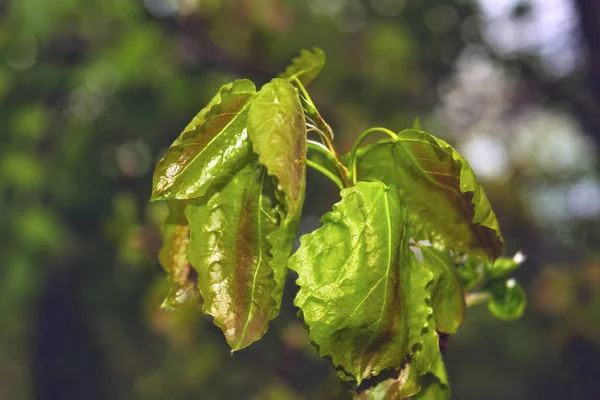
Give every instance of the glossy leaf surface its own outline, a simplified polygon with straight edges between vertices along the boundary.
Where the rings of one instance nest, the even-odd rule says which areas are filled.
[[[505,281],[501,280],[497,281],[490,285],[487,290],[492,296],[488,304],[488,308],[493,315],[500,319],[507,320],[513,320],[522,316],[526,306],[526,294],[520,285],[513,279],[509,279]]]
[[[265,169],[254,162],[244,168],[218,193],[213,196],[206,204],[189,206],[186,213],[191,229],[190,260],[198,274],[198,285],[204,300],[203,310],[214,317],[214,323],[222,329],[228,342],[233,350],[240,349],[259,339],[267,331],[268,321],[277,315],[279,299],[272,297],[277,285],[272,267],[271,245],[266,237],[278,228],[279,216],[274,208],[273,187]]]
[[[192,121],[170,147],[165,155],[158,163],[154,174],[152,200],[173,199],[188,199],[201,197],[215,184],[223,183],[248,162],[252,152],[246,129],[246,121],[249,107],[256,93],[255,85],[250,80],[237,80],[221,87],[220,91],[210,102]]]
[[[310,339],[318,346],[320,355],[331,357],[333,364],[341,368],[359,382],[388,368],[399,368],[404,357],[412,351],[432,311],[427,302],[429,296],[426,287],[433,276],[415,261],[408,245],[408,232],[406,228],[406,211],[396,190],[380,183],[360,182],[358,184],[341,192],[342,200],[334,206],[333,211],[322,217],[323,227],[301,238],[301,246],[289,261],[289,267],[298,273],[299,291],[294,303],[299,307],[310,330]]]
[[[304,200],[307,144],[306,139],[306,129],[303,110],[294,88],[287,80],[276,78],[263,86],[250,108],[248,119],[248,133],[252,142],[254,151],[259,157],[259,162],[265,166],[269,174],[277,178],[279,190],[284,193],[287,210],[286,221],[291,222],[299,219]]]
[[[483,250],[491,259],[495,259],[502,253],[504,246],[497,219],[483,190],[466,160],[447,143],[421,131],[410,129],[399,132],[397,140],[380,142],[359,150],[357,161],[359,179],[375,178],[387,184],[393,184],[399,187],[402,197],[406,202],[409,212],[410,224],[416,235],[416,239],[424,239],[459,252],[466,252],[473,248]]]
[[[433,274],[434,280],[431,288],[432,296],[432,306],[434,311],[434,315],[438,331],[449,333],[455,333],[465,317],[465,302],[464,295],[458,275],[454,264],[447,253],[430,247],[422,247],[421,249],[423,256],[423,265]]]
[[[285,71],[279,75],[279,77],[291,80],[295,77],[301,81],[303,85],[307,85],[309,83],[318,75],[325,64],[326,60],[325,54],[320,48],[315,47],[312,52],[307,50],[302,50],[299,56],[292,60],[292,64],[287,67]]]

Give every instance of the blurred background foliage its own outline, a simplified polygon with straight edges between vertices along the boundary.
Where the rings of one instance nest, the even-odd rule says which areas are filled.
[[[156,311],[167,286],[156,257],[160,244],[159,227],[166,213],[164,204],[148,204],[153,166],[178,133],[224,82],[246,76],[261,85],[278,73],[301,48],[322,47],[329,58],[326,67],[311,87],[311,95],[337,133],[337,144],[345,153],[361,130],[376,124],[400,131],[419,116],[424,129],[454,144],[471,162],[498,214],[510,255],[522,248],[529,258],[517,275],[530,297],[524,318],[508,324],[492,318],[484,307],[470,309],[465,323],[449,343],[446,358],[455,399],[598,399],[600,366],[600,187],[597,156],[600,143],[600,2],[587,0],[0,0],[0,389],[1,399],[348,399],[328,362],[317,359],[292,305],[295,278],[290,275],[282,312],[262,341],[231,356],[220,332],[195,310],[177,314]],[[302,233],[319,227],[318,218],[338,199],[334,186],[311,172]]]

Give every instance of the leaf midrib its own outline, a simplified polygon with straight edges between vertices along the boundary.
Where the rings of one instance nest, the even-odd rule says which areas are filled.
[[[256,265],[257,265],[253,275],[253,282],[250,297],[250,305],[246,319],[238,345],[238,347],[241,346],[244,340],[251,317],[252,311],[255,307],[254,294],[256,287],[258,273],[262,265],[263,252],[262,217],[261,213],[263,198],[263,189],[266,176],[266,172],[264,168],[261,174],[261,181],[259,187],[259,193],[258,206],[259,212],[257,213],[258,217],[257,225],[258,235],[258,242],[259,256]]]
[[[220,137],[225,133],[229,128],[246,110],[251,104],[253,99],[257,95],[254,92],[248,99],[243,107],[236,113],[223,113],[226,114],[236,114],[220,131],[217,135],[216,135],[188,162],[185,165],[178,173],[174,175],[171,179],[173,181],[181,175],[188,169],[191,164],[195,163],[198,158]],[[209,119],[205,120],[203,124],[196,127],[195,129],[198,129],[198,127],[204,126],[207,122],[223,114],[219,114],[216,116],[214,116]],[[195,143],[188,143],[184,146],[189,146]],[[175,147],[185,147],[181,144]],[[168,168],[166,165],[164,169]],[[165,188],[162,192],[163,192],[167,189]]]

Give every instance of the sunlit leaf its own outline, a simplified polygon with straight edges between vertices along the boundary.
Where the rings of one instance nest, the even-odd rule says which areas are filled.
[[[254,152],[258,154],[260,163],[266,166],[269,175],[276,177],[278,181],[278,188],[285,196],[285,203],[287,207],[286,221],[295,221],[299,218],[304,200],[307,144],[306,139],[306,129],[303,110],[294,88],[287,80],[277,78],[264,85],[252,103],[248,118],[248,133],[252,142]]]
[[[428,305],[429,294],[426,288],[433,276],[414,257],[408,246],[408,232],[406,228],[406,210],[399,197],[397,190],[376,182],[359,182],[358,184],[341,192],[342,200],[334,206],[333,211],[322,217],[323,227],[301,238],[301,246],[289,261],[289,267],[298,273],[299,290],[295,303],[301,310],[310,331],[310,339],[318,346],[320,355],[330,357],[334,365],[353,377],[357,383],[388,368],[400,368],[403,360],[421,340],[421,333],[433,311]]]
[[[221,87],[220,91],[210,102],[192,121],[170,147],[165,155],[158,163],[154,174],[152,200],[171,199],[188,199],[201,197],[214,185],[224,182],[247,163],[252,153],[246,129],[246,121],[249,107],[256,92],[254,84],[248,80],[237,80]]]
[[[277,315],[279,299],[274,298],[276,284],[272,260],[271,245],[266,238],[279,227],[279,214],[275,208],[274,189],[271,178],[267,176],[265,168],[254,162],[244,168],[218,193],[213,196],[206,204],[189,206],[186,213],[191,229],[190,260],[198,274],[198,285],[204,301],[203,310],[214,317],[214,323],[222,329],[228,342],[233,350],[244,348],[264,335],[269,321]]]
[[[295,77],[301,81],[303,85],[307,85],[309,83],[318,75],[325,64],[326,60],[325,54],[320,48],[315,47],[312,52],[307,50],[302,50],[299,56],[292,60],[292,64],[287,67],[285,71],[279,75],[279,77],[291,80]]]
[[[162,227],[162,245],[159,254],[159,262],[169,276],[170,281],[179,286],[183,286],[187,282],[189,273],[191,269],[191,265],[188,259],[187,253],[189,248],[190,236],[190,229],[184,213],[187,203],[183,201],[172,200],[168,202],[169,209],[169,213]]]
[[[161,309],[168,311],[182,310],[191,308],[200,303],[199,293],[197,287],[197,281],[195,272],[194,272],[188,259],[188,253],[190,241],[190,230],[184,211],[189,202],[177,200],[168,201],[169,213],[162,227],[162,244],[159,254],[159,261],[164,270],[167,272],[171,288],[165,299],[161,305]]]
[[[196,281],[194,280],[188,280],[182,285],[172,285],[168,293],[159,308],[164,311],[178,311],[190,309],[200,304],[202,300],[201,300]]]
[[[495,282],[488,287],[487,290],[492,296],[488,304],[488,308],[493,315],[500,319],[507,320],[513,320],[521,317],[526,307],[526,294],[520,285],[513,279],[509,279],[505,281],[501,280]]]
[[[421,249],[423,256],[423,265],[434,275],[434,281],[430,290],[432,291],[432,305],[437,326],[437,330],[446,333],[455,333],[464,318],[465,312],[465,302],[464,295],[458,275],[454,264],[448,254],[442,251],[429,247],[422,247]]]
[[[414,367],[407,363],[399,370],[395,370],[391,373],[392,377],[387,377],[387,373],[382,373],[371,386],[365,389],[360,389],[352,395],[355,400],[399,400],[407,398],[419,392],[420,388]]]
[[[410,129],[399,132],[397,141],[386,141],[377,143],[359,150],[357,162],[359,179],[375,178],[385,183],[397,185],[409,211],[409,222],[416,235],[415,239],[429,240],[439,246],[454,250],[460,253],[475,249],[482,249],[492,261],[502,253],[504,246],[497,219],[483,190],[466,160],[447,143],[421,131]]]

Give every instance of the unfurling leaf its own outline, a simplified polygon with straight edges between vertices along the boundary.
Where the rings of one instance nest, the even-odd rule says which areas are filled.
[[[498,278],[507,276],[519,267],[522,261],[521,258],[525,258],[520,252],[512,258],[504,257],[499,258],[492,264],[488,264],[488,274],[490,277],[494,277]]]
[[[203,205],[190,205],[186,212],[191,228],[190,260],[197,272],[199,288],[204,300],[203,310],[214,317],[214,323],[223,330],[227,341],[233,350],[242,349],[263,336],[267,329],[269,321],[277,315],[281,296],[274,298],[277,285],[275,278],[281,279],[282,273],[273,271],[274,265],[280,268],[284,263],[274,261],[268,236],[278,228],[280,216],[275,208],[274,186],[264,167],[253,161],[245,167],[219,192]]]
[[[357,383],[388,368],[400,368],[403,360],[422,339],[421,335],[433,311],[427,303],[429,294],[426,288],[432,278],[431,274],[416,261],[408,246],[408,232],[406,228],[406,210],[399,197],[397,190],[376,182],[359,182],[354,186],[341,191],[342,200],[334,206],[333,211],[322,217],[323,227],[301,238],[301,246],[289,261],[289,267],[298,273],[299,292],[294,302],[301,310],[310,331],[310,339],[318,346],[320,355],[331,357],[333,364],[356,379]],[[430,332],[437,346],[437,333]]]
[[[171,290],[161,307],[165,310],[186,309],[198,304],[199,300],[198,292],[196,286],[196,278],[188,258],[188,251],[190,243],[190,229],[184,214],[184,210],[188,203],[184,201],[174,200],[168,201],[169,209],[169,213],[162,227],[162,245],[159,254],[159,262],[163,268],[167,273],[172,286]]]
[[[302,50],[299,56],[292,60],[292,64],[287,67],[285,71],[278,76],[282,78],[291,80],[295,78],[299,79],[305,86],[313,80],[318,75],[325,64],[326,60],[326,56],[322,50],[316,47],[315,47],[312,52],[307,50]]]
[[[462,322],[465,314],[465,302],[464,295],[459,278],[457,274],[456,267],[447,253],[430,247],[422,247],[421,249],[423,256],[423,265],[434,275],[434,281],[431,288],[432,294],[432,305],[437,326],[437,330],[446,333],[455,333]]]
[[[259,162],[267,168],[268,174],[277,178],[279,190],[284,193],[286,208],[286,223],[296,223],[300,216],[304,200],[307,144],[306,139],[306,129],[303,110],[294,88],[288,81],[276,78],[263,86],[250,108],[248,119],[248,133],[252,142],[254,152],[258,154]]]
[[[505,281],[503,280],[499,280],[489,285],[486,289],[492,296],[488,304],[488,308],[493,315],[500,319],[507,320],[513,320],[521,317],[525,309],[526,303],[526,296],[524,291],[520,285],[512,278]]]
[[[154,174],[152,200],[175,199],[189,199],[201,197],[214,185],[223,183],[245,165],[252,156],[251,145],[248,139],[246,128],[246,120],[249,107],[256,93],[255,85],[250,80],[236,80],[221,87],[220,91],[210,102],[193,120],[173,143],[164,156],[158,163]]]
[[[504,251],[504,243],[496,217],[484,192],[467,161],[447,143],[421,131],[409,129],[399,132],[397,140],[380,142],[359,150],[357,160],[358,174],[359,180],[374,179],[398,186],[409,211],[409,223],[414,231],[417,240],[428,240],[440,247],[454,250],[460,253],[476,249],[482,249],[492,261]]]
[[[458,263],[457,270],[460,281],[464,292],[469,292],[481,282],[482,282],[486,275],[486,272],[489,268],[490,263],[487,259],[487,256],[481,252],[476,251],[465,256],[463,260]]]

